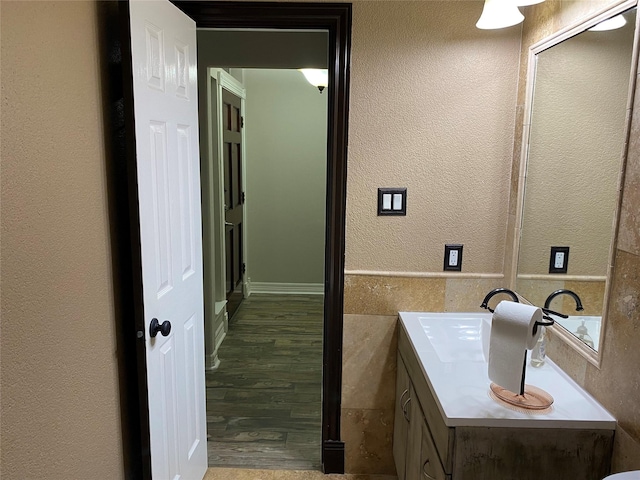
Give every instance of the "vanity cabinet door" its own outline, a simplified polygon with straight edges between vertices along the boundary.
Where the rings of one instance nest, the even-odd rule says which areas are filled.
[[[408,433],[408,437],[406,455],[405,480],[422,480],[421,467],[421,458],[422,454],[421,450],[423,417],[420,405],[417,398],[413,385],[410,385],[409,393],[410,399],[408,413],[409,418]]]
[[[398,480],[406,480],[405,472],[406,468],[406,460],[408,443],[409,417],[409,410],[411,402],[410,397],[410,382],[408,373],[400,355],[398,353],[397,358],[397,372],[394,423],[393,448],[394,459],[398,476]]]
[[[421,426],[421,435],[420,476],[420,480],[450,480],[451,476],[447,475],[446,474],[439,458],[435,444],[432,438],[431,433],[425,420],[422,416],[419,422]]]
[[[451,477],[446,474],[441,462],[421,405],[417,397],[412,385],[410,389],[410,393],[412,399],[411,403],[408,441],[408,447],[406,461],[406,480],[450,480]]]

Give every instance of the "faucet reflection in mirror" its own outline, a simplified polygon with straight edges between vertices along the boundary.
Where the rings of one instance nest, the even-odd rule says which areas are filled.
[[[530,50],[527,107],[525,114],[520,180],[520,228],[517,243],[517,271],[510,286],[534,305],[543,305],[549,292],[568,290],[574,292],[584,304],[583,319],[593,341],[593,348],[598,350],[600,325],[606,298],[619,201],[619,182],[624,163],[625,142],[628,126],[627,117],[636,16],[636,9],[623,12],[613,9],[609,17],[622,15],[627,23],[620,29],[605,31],[589,31],[593,26],[609,18],[604,16],[587,21],[569,35],[558,35],[534,45]],[[554,245],[570,246],[572,258],[566,273],[549,273],[549,250]],[[581,321],[571,317],[563,325],[576,336],[582,335]],[[554,308],[561,312],[569,312],[571,296],[565,295],[561,304]],[[587,353],[588,348],[582,352],[596,363],[598,357]],[[574,346],[585,345],[576,340]]]

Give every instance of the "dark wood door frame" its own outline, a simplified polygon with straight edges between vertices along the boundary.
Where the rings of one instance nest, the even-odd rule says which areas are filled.
[[[344,473],[344,446],[340,433],[341,406],[345,226],[349,78],[352,9],[349,3],[282,3],[260,2],[188,1],[171,0],[195,21],[198,27],[220,28],[320,29],[329,31],[328,69],[329,73],[328,104],[326,217],[324,303],[322,423],[322,461],[324,473]],[[125,478],[151,478],[148,398],[144,339],[144,306],[142,298],[142,281],[135,145],[128,1],[102,8],[108,27],[101,33],[104,56],[103,68],[107,79],[105,98],[108,106],[105,115],[108,157],[108,174],[114,262],[114,283],[117,310],[121,312],[116,328],[118,340]]]

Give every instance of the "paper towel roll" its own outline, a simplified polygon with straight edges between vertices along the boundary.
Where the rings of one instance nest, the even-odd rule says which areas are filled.
[[[534,336],[533,332],[535,321],[542,321],[542,312],[540,308],[534,306],[508,301],[502,301],[497,306],[493,315],[490,337],[490,343],[488,369],[489,378],[498,385],[514,393],[519,393],[521,385],[525,350],[531,350],[534,346],[542,329],[538,328]]]

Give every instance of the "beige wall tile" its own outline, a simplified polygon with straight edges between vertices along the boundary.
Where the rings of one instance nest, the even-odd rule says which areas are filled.
[[[343,441],[345,441],[345,473],[376,474],[396,474],[392,451],[393,423],[393,410],[382,410],[348,409],[343,408],[341,424]]]
[[[519,279],[518,278],[517,283],[516,291],[531,303],[541,307],[543,306],[548,295],[556,290],[563,288],[565,283],[563,280],[541,280]]]
[[[612,473],[615,473],[634,470],[640,470],[640,442],[636,441],[621,428],[619,426],[616,430],[612,462]]]
[[[640,256],[640,208],[637,207],[640,203],[640,74],[637,79],[634,108],[631,122],[627,161],[624,186],[618,238],[618,248]]]
[[[510,184],[509,215],[516,215],[517,202],[518,184],[520,172],[521,152],[523,138],[524,104],[518,104],[515,111],[516,115],[513,150],[513,160],[511,168]],[[510,249],[507,243],[506,255]]]
[[[487,312],[479,307],[488,292],[494,288],[506,286],[504,279],[470,279],[446,278],[445,305],[445,312]]]
[[[636,441],[640,442],[640,373],[640,302],[640,257],[618,250],[615,275],[613,282],[603,344],[601,370],[590,369],[586,378],[585,386],[616,418],[620,426]]]
[[[350,408],[394,410],[396,368],[397,338],[396,332],[397,316],[344,315],[342,408]]]
[[[344,314],[391,315],[395,315],[400,311],[443,311],[446,281],[442,278],[422,278],[394,277],[359,275],[345,275]]]
[[[515,227],[517,227],[516,223],[517,219],[516,215],[508,214],[507,233],[505,243],[505,256],[503,269],[504,277],[503,281],[505,286],[511,288],[511,274],[514,260],[513,256],[514,250],[514,243],[516,232],[521,231]]]
[[[576,304],[573,298],[567,295],[562,295],[562,308],[561,312],[570,315],[602,315],[602,311],[605,291],[605,282],[565,281],[565,288],[575,292],[580,298],[583,304],[584,310],[580,312],[576,312]]]
[[[575,381],[580,385],[584,385],[587,368],[590,364],[581,356],[577,354],[575,350],[566,343],[555,336],[552,329],[546,329],[547,339],[547,347],[546,352],[548,356],[557,364]]]

